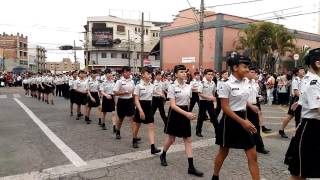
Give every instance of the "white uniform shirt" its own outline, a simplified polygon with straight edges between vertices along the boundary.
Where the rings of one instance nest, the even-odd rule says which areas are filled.
[[[257,99],[256,99],[258,96],[259,89],[258,89],[256,81],[252,79],[253,80],[249,80],[249,91],[250,89],[249,95],[248,102],[252,104],[257,104]]]
[[[101,91],[109,95],[113,95],[113,89],[115,85],[115,82],[112,80],[108,81],[110,80],[106,80],[102,83],[101,83],[100,87],[100,91]]]
[[[163,83],[160,81],[155,80],[153,84],[154,85],[154,89],[153,96],[158,97],[160,97],[159,93],[163,93]]]
[[[86,81],[88,82],[87,85],[87,90],[91,92],[98,92],[99,90],[99,81],[97,80],[89,80],[91,81]]]
[[[198,92],[199,86],[200,86],[202,82],[199,80],[193,79],[190,83],[191,88],[192,86],[192,91],[194,92]]]
[[[77,80],[75,85],[77,90],[83,93],[85,93],[87,89],[87,81],[85,80],[79,80],[81,79]]]
[[[133,92],[134,88],[134,82],[131,78],[127,79],[126,79],[123,77],[121,77],[120,80],[117,81],[113,89],[114,92]],[[121,99],[128,99],[132,98],[132,93],[129,94],[121,96],[118,97]]]
[[[213,80],[210,82],[206,80],[208,79],[204,78],[202,83],[200,84],[198,88],[198,92],[203,94],[205,96],[210,97],[215,96],[216,86]],[[199,99],[202,100],[208,100],[210,99],[206,99],[200,96],[199,95]]]
[[[76,86],[77,78],[74,79],[72,76],[69,80],[69,85],[70,89],[76,89]]]
[[[147,83],[142,80],[140,80],[140,83],[136,85],[134,91],[134,95],[139,96],[140,100],[142,100],[151,101],[153,96],[154,86],[151,82]]]
[[[308,72],[301,81],[300,86],[300,97],[302,97],[302,95],[303,95],[305,91],[307,86],[309,85],[311,80],[314,78],[317,78],[314,76],[318,76],[317,75],[310,72]],[[298,104],[301,105],[303,104],[303,98],[299,98]]]
[[[292,81],[291,91],[292,89],[291,93],[294,97],[294,92],[295,90],[299,90],[300,92],[302,80],[300,77],[294,77]]]
[[[169,85],[168,94],[169,95],[167,95],[169,99],[175,99],[177,107],[178,106],[189,106],[190,100],[190,99],[192,96],[192,91],[191,86],[185,83],[183,85],[179,84],[177,80],[170,86]]]
[[[219,98],[228,98],[229,100],[229,105],[232,111],[241,111],[246,110],[247,101],[249,97],[250,90],[249,89],[250,86],[247,79],[238,80],[232,75],[230,75],[229,80],[224,83],[223,83],[218,92],[219,94]]]
[[[302,109],[301,114],[302,112],[302,118],[307,118],[320,120],[320,114],[318,110],[319,107],[320,109],[320,78],[318,75],[314,74],[311,73],[309,77],[310,77],[310,79],[309,84],[305,87],[303,95],[299,97],[302,99]]]

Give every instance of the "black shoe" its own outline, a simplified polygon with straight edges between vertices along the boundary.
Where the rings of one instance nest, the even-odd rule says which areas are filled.
[[[161,152],[161,150],[156,148],[151,148],[151,154],[156,154]]]
[[[201,137],[205,137],[200,133],[202,132],[198,132],[197,131],[196,136]]]
[[[163,157],[162,153],[160,156],[160,161],[162,166],[168,166],[166,159],[166,157]]]
[[[117,126],[113,125],[113,134],[117,133],[116,132],[116,127]]]
[[[120,131],[116,130],[116,139],[120,140],[121,138]]]
[[[84,115],[81,113],[80,112],[79,117],[82,117]]]
[[[188,174],[194,175],[198,177],[203,177],[204,173],[200,171],[195,168],[189,168],[188,170]]]
[[[271,133],[272,131],[272,129],[267,128],[264,126],[262,126],[262,132],[267,133]]]
[[[137,140],[134,139],[133,142],[132,147],[135,148],[139,148]]]
[[[284,130],[279,130],[279,135],[283,138],[287,138],[289,137],[285,134]]]
[[[102,130],[107,130],[104,122],[101,126],[102,128]]]
[[[219,176],[217,176],[213,175],[211,179],[212,180],[219,180]]]
[[[271,152],[265,149],[266,148],[262,148],[260,149],[256,149],[257,152],[263,154],[268,154]]]
[[[99,117],[98,124],[100,126],[102,126],[101,119]]]

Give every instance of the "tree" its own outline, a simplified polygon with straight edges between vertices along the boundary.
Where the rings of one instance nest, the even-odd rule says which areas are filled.
[[[281,63],[281,57],[285,56],[286,51],[293,52],[295,46],[294,42],[295,38],[293,33],[289,32],[284,26],[271,23],[272,22],[258,22],[260,23],[251,24],[246,28],[239,32],[239,38],[236,42],[236,49],[241,50],[248,51],[250,56],[252,60],[256,62],[260,68],[266,69],[272,72],[276,71],[275,70],[275,65],[277,62]]]

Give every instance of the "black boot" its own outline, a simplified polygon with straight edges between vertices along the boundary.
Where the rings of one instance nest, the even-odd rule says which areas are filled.
[[[102,130],[106,130],[106,126],[105,123],[102,123],[101,128],[102,126]]]
[[[213,175],[211,180],[219,180],[219,176],[217,176]]]
[[[151,144],[151,154],[156,154],[160,152],[161,152],[161,150],[156,148],[154,144]]]
[[[88,116],[85,116],[85,120],[87,124],[90,124],[90,121]]]
[[[283,138],[287,138],[289,137],[285,134],[284,130],[279,130],[279,135]]]
[[[271,133],[272,131],[272,129],[270,129],[264,126],[262,126],[261,130],[262,128],[262,132],[267,133]]]
[[[117,126],[113,125],[113,134],[117,133],[116,132],[116,127]]]
[[[98,125],[102,126],[100,125],[102,125],[101,120],[101,118],[99,118],[98,121]]]
[[[80,114],[77,114],[76,120],[80,120],[80,116],[81,118]]]
[[[168,166],[166,159],[166,153],[164,150],[163,152],[160,156],[160,161],[162,166]]]
[[[121,139],[120,130],[116,130],[116,139],[119,139],[117,140]]]
[[[132,143],[133,148],[139,148],[137,139],[135,138],[133,138]]]
[[[188,162],[189,166],[188,170],[188,174],[194,175],[198,177],[203,177],[204,173],[196,169],[193,164],[193,158],[188,158]]]

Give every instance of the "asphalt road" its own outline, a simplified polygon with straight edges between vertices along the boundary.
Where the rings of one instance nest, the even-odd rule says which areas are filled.
[[[98,126],[96,112],[92,111],[93,124],[87,125],[82,118],[79,122],[69,115],[69,102],[61,97],[55,97],[55,105],[49,105],[32,98],[24,96],[22,88],[0,89],[0,177],[5,177],[32,172],[40,172],[57,167],[70,167],[77,166],[75,162],[89,163],[95,160],[130,156],[137,152],[144,151],[149,152],[149,148],[146,127],[142,125],[139,135],[142,139],[139,149],[132,149],[131,144],[131,130],[130,125],[126,119],[121,132],[123,139],[115,140],[109,113],[108,118],[108,130],[104,131]],[[158,156],[141,156],[135,159],[118,162],[118,165],[110,164],[99,173],[89,175],[88,179],[131,179],[197,179],[186,174],[187,161],[182,149],[168,155],[169,166],[165,168],[160,166]],[[290,139],[283,139],[278,136],[277,131],[281,123],[281,118],[285,118],[287,107],[271,106],[262,106],[266,125],[275,131],[270,134],[263,134],[266,147],[271,151],[271,155],[259,155],[259,160],[262,177],[266,179],[283,179],[288,177],[286,166],[282,163],[285,152],[289,143]],[[206,179],[210,179],[212,172],[212,162],[216,151],[218,147],[214,145],[214,131],[211,123],[205,123],[203,130],[204,138],[194,137],[195,121],[193,125],[193,142],[205,140],[213,145],[194,147],[195,164],[205,172]],[[244,152],[236,150],[232,150],[223,167],[221,174],[221,179],[250,179]],[[163,124],[158,112],[155,119],[157,129],[156,136],[156,145],[161,147],[164,141]],[[43,123],[42,129],[37,123],[36,119]],[[288,129],[293,130],[294,124],[290,123]],[[182,143],[182,139],[178,139],[177,144]],[[21,108],[22,103],[28,110]],[[193,112],[198,112],[196,106]],[[43,130],[47,128],[49,132],[44,132]],[[288,133],[292,135],[293,131]]]

